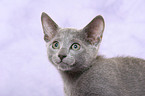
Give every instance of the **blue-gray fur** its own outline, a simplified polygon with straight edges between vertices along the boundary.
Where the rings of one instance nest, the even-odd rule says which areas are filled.
[[[104,22],[103,17],[99,16],[95,17],[87,26],[80,30],[68,28],[63,29],[57,26],[57,25],[46,13],[42,13],[42,17],[41,17],[43,29],[44,31],[44,40],[46,41],[48,58],[51,63],[57,68],[61,75],[64,82],[64,87],[65,95],[68,96],[145,96],[145,60],[137,58],[131,57],[126,57],[104,58],[104,57],[97,55],[98,51],[104,29]],[[76,43],[80,45],[80,49],[78,50],[74,50],[70,47],[75,43]],[[52,46],[55,41],[59,42],[59,48],[55,50]],[[60,54],[64,58],[62,59],[60,58]]]

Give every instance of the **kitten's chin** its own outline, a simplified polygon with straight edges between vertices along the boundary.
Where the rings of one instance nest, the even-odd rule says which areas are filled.
[[[73,68],[73,66],[71,66],[62,62],[57,65],[57,69],[63,71],[71,71]]]

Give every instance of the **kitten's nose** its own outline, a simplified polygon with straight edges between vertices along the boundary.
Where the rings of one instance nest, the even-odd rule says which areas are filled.
[[[62,61],[66,56],[67,58],[67,55],[61,54],[59,54],[58,56]]]

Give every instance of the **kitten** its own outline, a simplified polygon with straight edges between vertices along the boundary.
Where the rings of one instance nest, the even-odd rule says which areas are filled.
[[[64,83],[64,87],[65,95],[68,96],[145,96],[145,60],[139,59],[140,58],[126,57],[105,58],[103,57],[98,55],[98,50],[101,42],[105,24],[102,16],[98,16],[93,19],[87,26],[80,30],[68,28],[61,29],[46,13],[42,13],[41,20],[44,33],[44,40],[46,41],[48,58],[51,63],[57,68],[61,75],[63,79]]]

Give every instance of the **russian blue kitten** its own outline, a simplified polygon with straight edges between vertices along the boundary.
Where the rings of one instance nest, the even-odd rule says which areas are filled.
[[[98,50],[101,42],[105,24],[104,25],[104,20],[102,16],[98,16],[93,19],[87,26],[80,30],[69,28],[65,28],[63,29],[58,26],[46,13],[42,13],[41,20],[44,33],[44,40],[46,41],[48,58],[51,63],[57,68],[61,75],[64,83],[64,87],[65,95],[68,96],[145,96],[145,60],[139,59],[140,58],[126,57],[105,58],[103,57],[98,55]]]

